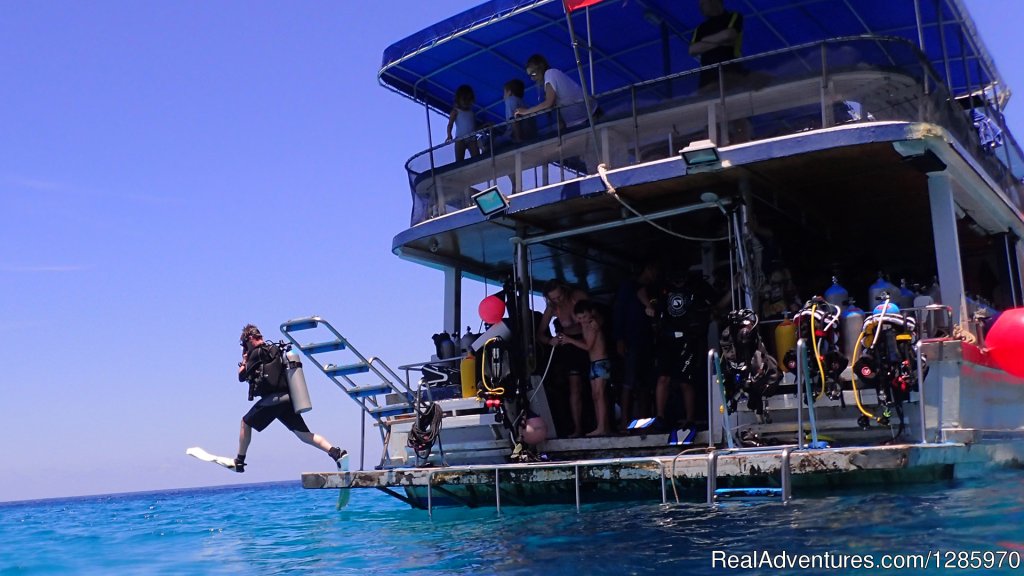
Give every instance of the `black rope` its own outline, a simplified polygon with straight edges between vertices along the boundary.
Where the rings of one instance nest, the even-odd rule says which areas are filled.
[[[429,458],[434,444],[438,440],[442,424],[443,412],[436,403],[430,403],[422,412],[417,409],[417,417],[409,431],[408,444],[414,451],[420,460],[425,461]]]

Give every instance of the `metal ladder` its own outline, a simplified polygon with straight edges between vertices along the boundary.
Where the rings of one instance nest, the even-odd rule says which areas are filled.
[[[408,384],[385,363],[377,357],[365,357],[327,321],[317,316],[287,320],[279,326],[282,334],[348,396],[361,405],[364,411],[380,425],[382,439],[386,440],[391,428],[385,419],[395,416],[414,413],[413,401],[414,395]],[[293,333],[317,328],[321,325],[332,333],[334,338],[326,341],[303,344],[299,343]],[[356,361],[348,364],[324,363],[318,356],[345,350],[355,356]],[[361,374],[371,374],[375,379],[368,383],[359,383],[353,379]],[[391,394],[396,394],[403,398],[401,402],[386,404],[385,397]]]
[[[729,448],[710,451],[707,457],[707,504],[715,504],[721,496],[737,495],[751,497],[781,497],[782,503],[786,503],[792,498],[791,479],[791,454],[798,449],[794,444],[785,446],[738,448]],[[780,454],[780,487],[717,488],[718,472],[718,461],[720,456],[732,454]]]

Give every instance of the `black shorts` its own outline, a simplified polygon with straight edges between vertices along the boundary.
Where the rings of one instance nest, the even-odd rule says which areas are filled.
[[[565,343],[555,348],[555,361],[561,373],[568,375],[579,375],[585,380],[589,380],[590,368],[589,352],[571,344]],[[582,336],[576,336],[576,338],[582,338]]]
[[[697,383],[702,381],[706,378],[705,369],[708,346],[703,342],[695,339],[663,337],[659,341],[656,351],[656,358],[657,372],[659,376],[667,376],[682,382]]]
[[[260,399],[242,418],[243,422],[257,431],[262,431],[272,422],[277,419],[290,430],[294,432],[306,432],[310,431],[301,415],[294,412],[292,403],[287,395],[269,395]]]

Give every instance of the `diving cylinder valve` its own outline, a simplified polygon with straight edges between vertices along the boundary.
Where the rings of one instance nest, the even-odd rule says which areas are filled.
[[[471,398],[477,396],[477,361],[471,350],[461,361],[460,366],[461,388],[463,398]]]
[[[774,334],[776,358],[779,365],[785,372],[786,366],[783,360],[786,354],[791,350],[795,349],[797,340],[796,333],[796,324],[790,319],[788,311],[784,316],[784,320],[775,328]]]
[[[862,332],[865,315],[863,310],[854,305],[852,300],[850,304],[843,313],[840,319],[840,341],[843,355],[852,363],[857,340]]]
[[[837,277],[833,276],[832,279],[832,284],[829,288],[825,290],[824,295],[826,301],[838,307],[842,307],[848,299],[849,297],[848,291],[838,283]]]
[[[289,394],[296,414],[300,414],[309,411],[312,407],[307,387],[302,368],[302,364],[297,353],[289,349],[285,354],[285,358],[287,362],[287,368],[286,373],[289,390]]]
[[[868,302],[868,309],[872,309],[884,300],[880,297],[883,293],[887,293],[894,298],[898,296],[898,288],[885,279],[883,273],[879,271],[877,281],[869,287]]]

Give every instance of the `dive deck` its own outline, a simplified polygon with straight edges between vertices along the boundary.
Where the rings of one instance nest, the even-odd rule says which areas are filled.
[[[583,503],[609,500],[642,499],[714,501],[721,492],[709,488],[709,476],[720,486],[739,486],[757,489],[783,488],[783,462],[787,459],[793,489],[817,491],[895,483],[932,482],[973,476],[994,465],[1024,466],[1024,444],[1017,442],[994,440],[980,443],[906,444],[884,446],[811,449],[782,446],[717,451],[702,447],[687,449],[674,456],[577,460],[573,461],[332,472],[312,472],[301,475],[304,489],[379,489],[417,508],[429,510],[440,505],[459,505],[471,507],[552,503]]]

